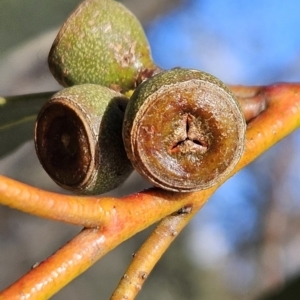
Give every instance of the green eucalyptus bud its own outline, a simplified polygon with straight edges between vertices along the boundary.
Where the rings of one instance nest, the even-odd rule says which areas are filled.
[[[126,91],[134,88],[145,78],[149,77],[157,69],[152,60],[150,50],[147,39],[139,22],[134,15],[121,4],[113,0],[87,0],[82,2],[66,21],[60,30],[54,42],[50,51],[48,60],[50,69],[56,79],[64,86],[69,86],[86,83],[94,83],[109,87],[118,91]]]

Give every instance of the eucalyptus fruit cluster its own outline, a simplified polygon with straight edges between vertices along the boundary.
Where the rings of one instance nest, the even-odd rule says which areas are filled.
[[[167,71],[161,69],[153,62],[149,45],[142,27],[134,15],[121,4],[113,0],[86,0],[79,5],[62,26],[51,48],[48,61],[51,72],[64,89],[55,94],[42,108],[37,118],[35,130],[35,143],[38,157],[45,170],[56,183],[65,188],[81,194],[100,194],[117,187],[128,177],[134,168],[154,185],[171,191],[188,192],[209,188],[223,179],[230,173],[239,160],[243,152],[246,126],[244,116],[232,92],[217,78],[207,73],[192,69],[175,68]]]

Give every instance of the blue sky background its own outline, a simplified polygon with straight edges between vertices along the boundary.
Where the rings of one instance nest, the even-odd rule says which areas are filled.
[[[154,60],[161,66],[167,68],[176,66],[193,67],[210,71],[224,80],[234,83],[253,84],[286,80],[299,80],[300,74],[286,74],[286,70],[290,69],[294,63],[299,60],[300,40],[299,28],[300,18],[299,12],[300,4],[297,0],[282,1],[278,0],[254,1],[242,0],[238,1],[222,0],[208,1],[186,0],[182,5],[167,15],[153,22],[148,28],[147,33],[152,47]]]

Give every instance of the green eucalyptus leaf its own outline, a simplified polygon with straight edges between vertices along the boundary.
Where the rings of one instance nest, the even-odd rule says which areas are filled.
[[[55,92],[47,92],[45,93],[41,93],[24,95],[18,96],[0,97],[0,158],[9,153],[26,141],[32,139],[33,139],[35,120],[36,122],[36,117],[41,107]]]

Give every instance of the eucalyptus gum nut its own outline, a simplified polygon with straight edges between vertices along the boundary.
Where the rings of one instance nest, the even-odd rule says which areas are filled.
[[[172,191],[183,192],[189,192],[208,188],[218,183],[230,173],[241,157],[244,148],[246,124],[243,114],[236,99],[232,93],[220,80],[209,74],[197,70],[176,68],[171,70],[162,72],[143,82],[135,91],[131,97],[126,109],[123,126],[123,138],[126,151],[128,156],[136,170],[156,186]]]
[[[45,170],[56,183],[64,188],[80,194],[99,194],[110,190],[121,184],[132,172],[132,166],[126,155],[122,139],[122,125],[124,114],[128,99],[122,95],[105,87],[93,84],[85,84],[67,88],[55,94],[42,108],[37,119],[35,129],[35,144],[38,157]]]
[[[150,50],[147,39],[139,22],[134,15],[121,4],[112,0],[87,0],[82,2],[66,21],[60,30],[53,44],[49,54],[48,61],[51,72],[60,84],[64,86],[71,86],[86,83],[93,83],[103,85],[114,89],[118,91],[124,91],[135,88],[136,85],[146,77],[150,76],[156,68],[152,60]]]

